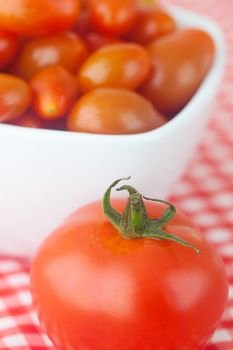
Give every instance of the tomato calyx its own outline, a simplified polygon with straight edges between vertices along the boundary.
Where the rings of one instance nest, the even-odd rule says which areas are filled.
[[[104,194],[102,204],[104,213],[112,224],[125,239],[133,239],[146,238],[166,240],[171,240],[193,249],[196,253],[200,254],[200,250],[193,245],[175,235],[167,233],[164,229],[167,224],[171,222],[176,213],[176,208],[169,202],[162,200],[145,197],[139,193],[136,189],[129,185],[124,185],[116,189],[118,191],[126,190],[129,195],[127,203],[122,215],[113,208],[110,203],[111,191],[121,180],[130,180],[130,176],[126,178],[118,179],[112,183]],[[160,218],[149,218],[144,203],[143,199],[151,201],[165,203],[168,207]]]

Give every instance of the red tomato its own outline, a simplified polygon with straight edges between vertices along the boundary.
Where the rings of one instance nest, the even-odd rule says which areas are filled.
[[[138,8],[136,0],[90,0],[89,4],[91,19],[92,23],[96,26],[96,28],[102,32],[110,34],[121,34],[125,33],[132,28],[136,21]]]
[[[150,8],[140,9],[138,20],[136,24],[132,29],[129,34],[126,35],[128,40],[142,44],[147,44],[148,42],[158,38],[159,37],[167,34],[175,30],[176,26],[174,19],[165,11],[159,8],[150,9]]]
[[[115,209],[104,204],[105,211],[111,218],[111,223],[103,213],[101,202],[94,202],[79,209],[43,242],[32,264],[31,277],[33,298],[41,321],[48,334],[58,349],[129,350],[155,349],[160,350],[201,350],[215,330],[217,322],[223,312],[227,297],[227,282],[223,263],[213,247],[205,241],[198,228],[179,211],[175,214],[169,205],[169,219],[164,213],[167,207],[164,203],[154,202],[146,202],[146,214],[141,203],[142,197],[130,186],[131,195],[126,210],[126,201],[122,199],[115,199],[111,202]],[[174,235],[188,244],[194,245],[201,251],[200,255],[193,249],[175,241]],[[155,228],[149,232],[147,231],[154,225],[161,228],[162,232]],[[163,225],[161,216],[166,217]],[[124,209],[124,216],[120,215]]]
[[[80,8],[79,0],[6,0],[0,0],[0,19],[1,29],[5,30],[9,32],[31,37],[51,34],[71,28],[74,24],[79,14],[79,6]]]
[[[86,43],[90,52],[93,52],[103,47],[113,44],[118,44],[123,43],[123,40],[115,36],[103,35],[99,33],[95,32],[88,32],[84,37]]]
[[[46,120],[53,120],[61,117],[68,112],[77,95],[77,83],[75,78],[66,70],[60,66],[52,66],[42,70],[33,77],[30,84],[32,89],[33,95],[33,108],[37,115]]]
[[[46,67],[54,65],[61,65],[72,73],[76,73],[79,67],[84,61],[88,54],[86,45],[80,37],[72,32],[64,32],[64,33],[57,35],[33,39],[25,43],[17,60],[15,69],[17,74],[21,76],[25,79],[29,79],[37,72]]]
[[[163,113],[172,115],[181,110],[194,94],[210,68],[213,62],[215,50],[213,41],[207,33],[197,29],[182,29],[161,38],[148,45],[148,51],[151,57],[153,70],[145,83],[141,89],[142,94],[152,101],[155,106]]]
[[[28,113],[26,114],[25,114],[19,118],[12,122],[11,123],[11,124],[24,127],[35,128],[43,128],[43,122],[38,118],[35,115]]]
[[[92,29],[92,24],[90,20],[90,14],[88,10],[86,8],[81,11],[78,19],[74,27],[73,26],[73,30],[82,36],[91,31]]]
[[[0,69],[4,68],[10,64],[14,57],[17,51],[19,46],[19,42],[18,38],[14,35],[8,33],[0,32]]]
[[[153,107],[151,103],[137,93],[128,90],[109,88],[98,88],[100,89],[93,90],[80,98],[76,103],[70,113],[67,124],[68,130],[73,131],[101,134],[131,134],[140,133],[157,128],[166,122],[164,119]]]
[[[23,80],[17,77],[7,74],[2,74],[1,72],[0,77],[0,122],[7,122],[13,120],[18,117],[25,112],[25,111],[29,106],[31,102],[31,91],[29,85]]]
[[[149,72],[150,66],[150,59],[146,50],[141,46],[134,44],[115,44],[104,47],[92,54],[85,62],[79,71],[78,78],[80,84],[81,90],[85,92],[97,87],[116,87],[134,89],[140,86],[146,78]]]

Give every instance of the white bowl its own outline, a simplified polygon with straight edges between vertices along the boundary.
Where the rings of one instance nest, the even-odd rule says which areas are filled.
[[[217,92],[224,69],[225,55],[224,41],[218,25],[209,19],[182,9],[173,8],[169,10],[181,26],[202,28],[210,34],[215,41],[216,49],[215,61],[210,72],[188,105],[172,120],[160,128],[146,133],[127,136],[116,136],[74,133],[62,131],[33,129],[0,124],[0,238],[0,251],[10,253],[32,255],[42,238],[60,224],[65,217],[78,207],[90,201],[101,198],[107,186],[115,179],[131,175],[133,184],[146,196],[163,198],[168,195],[186,168],[187,163],[190,159],[195,148],[202,136],[210,114],[208,110]]]

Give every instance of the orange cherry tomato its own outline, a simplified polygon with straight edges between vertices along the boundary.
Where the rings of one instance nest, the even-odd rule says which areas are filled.
[[[175,30],[176,26],[174,19],[165,11],[159,8],[147,8],[145,9],[141,9],[139,13],[138,21],[134,27],[127,36],[128,40],[142,44],[146,44],[151,41],[159,37],[167,34]]]
[[[89,6],[90,10],[91,20],[98,30],[105,33],[112,34],[121,34],[125,33],[132,28],[136,21],[137,17],[138,8],[136,0],[90,0]]]
[[[97,87],[116,87],[134,89],[140,86],[146,78],[149,72],[150,66],[150,59],[146,50],[142,47],[136,44],[115,44],[104,47],[93,53],[85,62],[79,71],[78,78],[81,90],[85,92]]]
[[[24,113],[29,106],[31,102],[31,91],[29,85],[25,81],[20,78],[13,76],[9,74],[5,74],[1,73],[0,76],[0,122],[7,122],[15,119]]]
[[[75,78],[66,70],[60,66],[53,66],[44,69],[37,73],[31,80],[31,86],[33,94],[33,108],[37,115],[46,120],[53,120],[62,117],[69,110],[77,95],[77,83]]]
[[[197,29],[182,29],[163,37],[155,41],[148,45],[148,51],[151,57],[153,69],[149,77],[140,90],[142,94],[152,101],[155,106],[164,114],[173,115],[182,109],[194,94],[210,68],[214,58],[215,49],[213,41],[207,33]]]
[[[67,129],[71,131],[75,131],[100,134],[133,134],[140,133],[154,129],[165,123],[164,119],[153,107],[151,103],[137,93],[125,89],[103,88],[98,88],[100,89],[93,90],[80,98],[73,107],[67,121]]]
[[[123,40],[115,36],[104,35],[96,32],[88,32],[84,37],[89,50],[89,52],[93,52],[101,48],[112,44],[116,44],[123,43]]]
[[[6,0],[0,0],[0,20],[1,28],[9,32],[31,37],[51,34],[71,28],[74,24],[78,17],[80,8],[79,0]]]
[[[15,35],[3,32],[0,32],[0,69],[7,67],[11,62],[13,59],[14,58],[19,46],[19,41],[17,37]]]
[[[11,124],[24,127],[35,128],[43,128],[43,123],[39,118],[32,114],[28,113],[21,116],[21,117],[12,122],[11,123]]]
[[[25,79],[29,79],[37,72],[46,67],[54,65],[61,65],[72,73],[76,73],[79,67],[84,61],[88,54],[87,48],[83,40],[76,34],[72,32],[64,32],[64,33],[57,35],[33,39],[25,43],[20,54],[15,66],[16,73]]]

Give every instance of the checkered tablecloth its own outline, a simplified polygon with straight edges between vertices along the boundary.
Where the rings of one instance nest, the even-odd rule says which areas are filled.
[[[203,135],[202,143],[191,162],[184,177],[177,186],[171,199],[174,203],[200,225],[207,239],[217,248],[225,263],[230,285],[229,303],[216,332],[205,350],[233,350],[233,0],[170,0],[169,3],[181,5],[212,17],[220,23],[225,33],[228,46],[229,61],[227,67],[225,78],[213,110],[213,116],[209,127]],[[32,307],[29,285],[29,260],[20,258],[7,256],[0,256],[0,349],[23,350],[41,350],[54,349],[45,335],[41,330]]]

